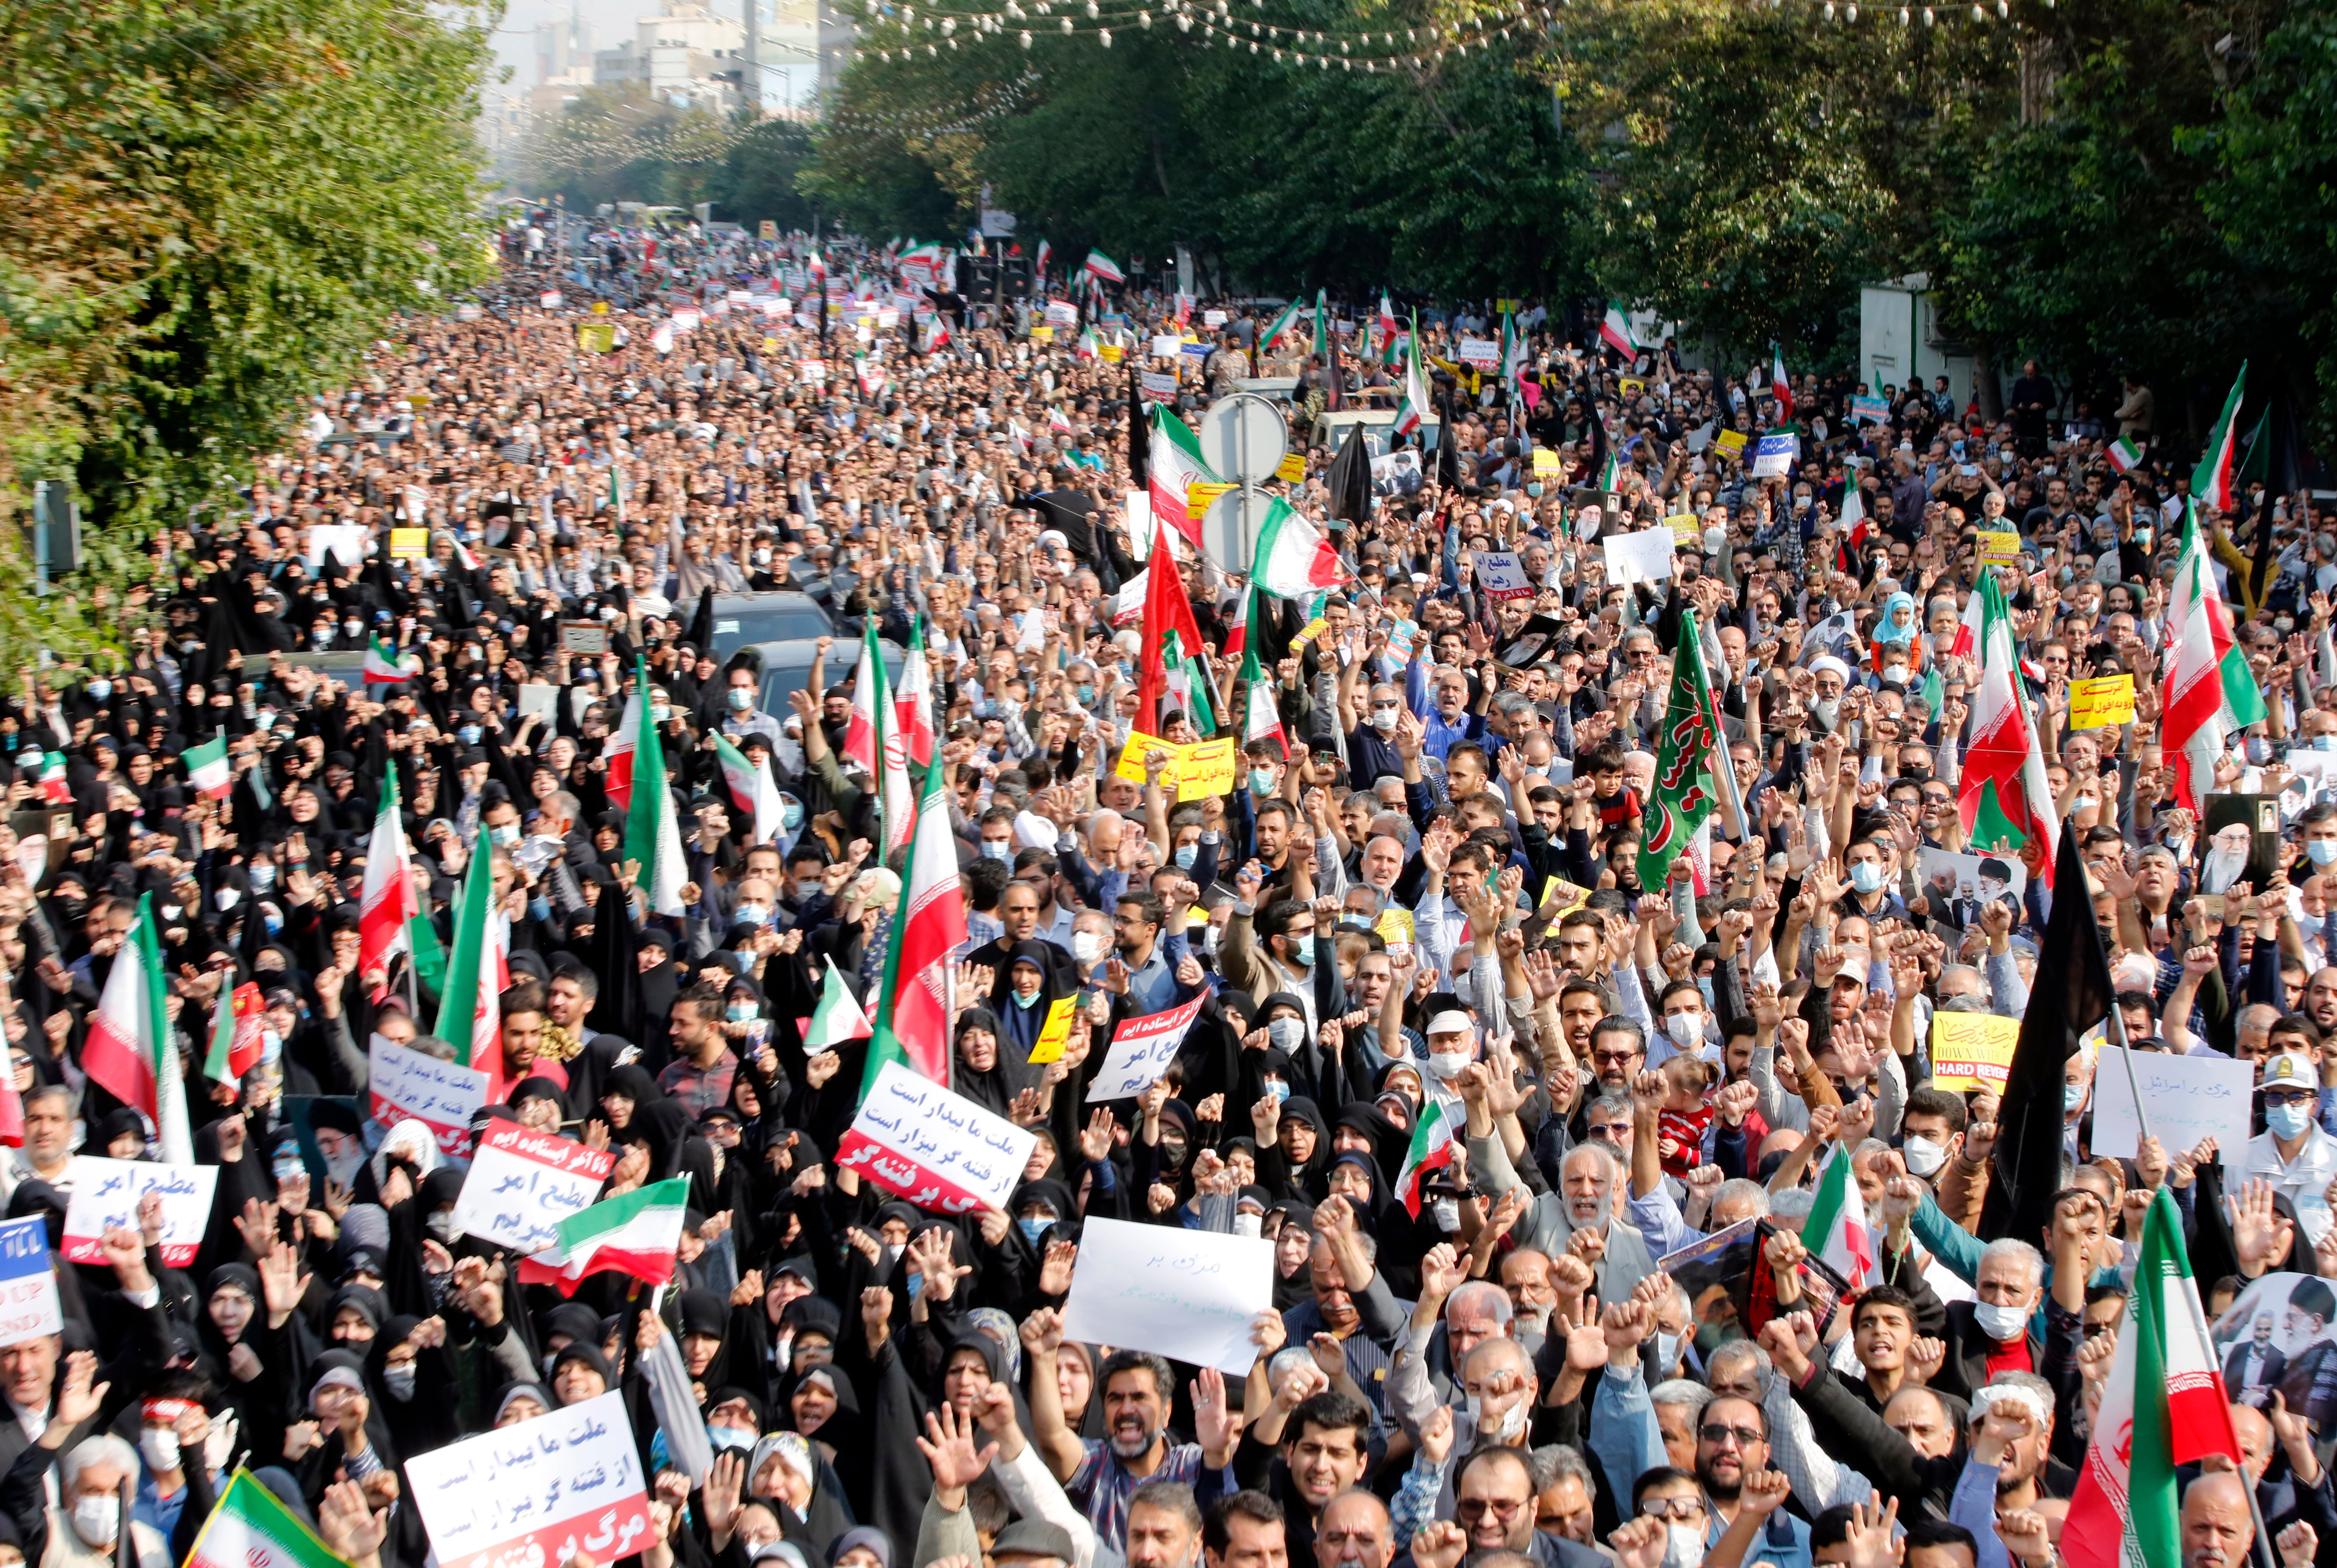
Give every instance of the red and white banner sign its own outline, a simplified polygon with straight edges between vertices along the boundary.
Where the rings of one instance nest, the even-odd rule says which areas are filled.
[[[886,1063],[837,1149],[836,1164],[856,1170],[885,1190],[928,1211],[954,1215],[985,1208],[1002,1208],[1029,1161],[1036,1136],[895,1062]]]
[[[1160,1013],[1124,1021],[1113,1034],[1104,1063],[1090,1083],[1085,1099],[1090,1103],[1138,1096],[1164,1073],[1178,1053],[1208,994],[1204,992],[1185,1004]]]
[[[500,1118],[491,1122],[481,1138],[453,1213],[456,1229],[527,1255],[552,1243],[557,1222],[592,1204],[613,1167],[616,1155],[558,1135],[533,1132]]]

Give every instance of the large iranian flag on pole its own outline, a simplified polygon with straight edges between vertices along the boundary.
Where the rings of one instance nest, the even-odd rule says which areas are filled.
[[[2176,1468],[2215,1454],[2240,1460],[2229,1401],[2208,1338],[2173,1197],[2161,1187],[2146,1212],[2139,1259],[2128,1308],[2059,1544],[2068,1568],[2166,1568],[2182,1561]]]
[[[939,768],[928,770],[902,896],[894,916],[885,954],[881,992],[861,1092],[864,1098],[887,1061],[897,1061],[934,1083],[949,1083],[952,955],[967,935],[957,853]]]
[[[751,818],[754,824],[752,843],[758,844],[772,843],[784,828],[780,793],[766,765],[755,763],[726,738],[719,734],[715,736],[717,759],[733,808]]]
[[[395,768],[387,770],[385,788],[367,849],[360,906],[360,975],[382,969],[396,954],[412,950],[406,924],[419,912],[410,872]]]
[[[935,730],[932,704],[932,683],[924,635],[922,616],[912,622],[911,640],[904,662],[901,684],[893,700],[896,722],[905,744],[907,759],[921,769],[932,766],[935,743]]]
[[[347,1562],[325,1544],[308,1526],[246,1469],[239,1468],[191,1545],[185,1568],[347,1568]]]
[[[1416,315],[1414,328],[1406,349],[1403,399],[1396,414],[1393,427],[1398,435],[1409,435],[1419,429],[1428,407],[1428,397],[1420,369]]]
[[[670,1283],[674,1277],[678,1243],[684,1221],[690,1181],[679,1176],[592,1205],[557,1222],[555,1242],[520,1262],[520,1283],[555,1285],[563,1296],[572,1297],[583,1279],[601,1272],[619,1272],[652,1285]]]
[[[1852,1162],[1847,1151],[1837,1144],[1827,1162],[1816,1188],[1814,1203],[1802,1230],[1804,1239],[1814,1239],[1811,1250],[1844,1279],[1853,1293],[1877,1282],[1876,1249],[1865,1221],[1863,1199],[1850,1178]]]
[[[865,617],[863,645],[856,670],[853,696],[842,750],[844,756],[861,764],[873,776],[876,773],[879,755],[879,730],[880,693],[885,684],[885,671],[876,636],[875,616]]]
[[[1637,348],[1628,316],[1618,302],[1609,300],[1599,328],[1599,337],[1604,343],[1628,358],[1636,356]]]
[[[2197,813],[2215,787],[2215,769],[2234,730],[2268,717],[2261,690],[2234,639],[2232,618],[2217,587],[2213,561],[2198,529],[2195,505],[2186,505],[2185,531],[2168,609],[2165,638],[2167,658],[2162,708],[2162,748],[2174,762],[2178,805]]]
[[[163,1164],[191,1164],[195,1161],[184,1098],[183,1075],[167,1012],[168,993],[158,946],[152,894],[140,897],[136,920],[115,954],[84,1045],[83,1064],[86,1074],[123,1104],[143,1113],[156,1127]]]
[[[2234,510],[2235,498],[2233,487],[2236,442],[2236,426],[2244,397],[2246,366],[2244,362],[2217,418],[2203,456],[2193,475],[2190,492],[2196,501],[2227,514]]]
[[[640,863],[636,884],[647,896],[650,913],[680,918],[685,908],[679,891],[689,877],[662,758],[661,743],[649,696],[645,663],[637,660],[637,691],[640,712],[633,750],[634,787],[628,801],[622,857]]]
[[[1188,487],[1197,483],[1223,486],[1223,482],[1203,459],[1195,432],[1164,405],[1156,403],[1152,408],[1152,424],[1149,451],[1148,485],[1153,517],[1172,524],[1198,550],[1202,544],[1200,526],[1188,514]]]
[[[621,718],[605,739],[602,753],[605,791],[619,811],[629,811],[638,737],[648,705],[639,689],[629,694]]]
[[[493,856],[482,832],[474,843],[454,930],[452,950],[440,990],[440,1010],[434,1033],[455,1048],[459,1063],[490,1072],[490,1093],[501,1092],[500,994],[507,981],[508,936],[505,924],[494,909]]]
[[[1972,693],[1958,807],[1966,832],[1975,848],[1985,853],[2009,840],[2017,845],[2039,838],[2043,857],[2039,876],[2051,886],[2059,828],[2035,728],[2019,688],[2019,675],[2011,620],[1994,573],[1983,571],[1980,583],[1981,680]]]
[[[1286,599],[1307,599],[1336,586],[1344,575],[1340,560],[1324,535],[1282,498],[1273,499],[1256,543],[1252,576],[1255,586]]]
[[[1426,1180],[1436,1171],[1450,1168],[1453,1152],[1453,1130],[1443,1104],[1432,1099],[1423,1106],[1395,1185],[1397,1193],[1410,1215],[1419,1219],[1424,1205],[1423,1190]]]
[[[1257,340],[1261,352],[1272,349],[1285,335],[1296,326],[1303,309],[1302,301],[1294,299],[1280,311],[1261,333]]]
[[[1265,674],[1257,652],[1262,641],[1260,590],[1254,584],[1250,592],[1247,624],[1242,648],[1241,677],[1245,685],[1243,738],[1245,743],[1271,737],[1287,760],[1289,750],[1286,735],[1278,717],[1278,704],[1273,683]]]

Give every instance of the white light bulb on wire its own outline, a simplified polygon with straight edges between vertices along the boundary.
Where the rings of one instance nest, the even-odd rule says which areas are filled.
[[[1927,28],[1936,24],[1936,17],[1932,7],[1927,6],[1922,9],[1922,19]]]
[[[1143,30],[1149,30],[1152,24],[1152,19],[1148,10],[1140,10],[1138,15],[1139,24]]]
[[[1108,48],[1111,47],[1111,36],[1110,29],[1099,29],[1099,41],[1103,47]]]
[[[1026,51],[1032,47],[1032,37],[1031,33],[1026,30],[1019,32],[1018,35],[1021,47]]]

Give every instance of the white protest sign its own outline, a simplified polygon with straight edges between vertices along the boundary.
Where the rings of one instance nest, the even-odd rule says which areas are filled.
[[[2134,1076],[2153,1134],[2170,1153],[2193,1148],[2205,1137],[2215,1137],[2225,1171],[2234,1171],[2244,1160],[2250,1136],[2254,1064],[2219,1056],[2178,1056],[2155,1052],[2136,1052],[2133,1055]],[[2130,1158],[2137,1152],[2139,1132],[2134,1093],[2129,1089],[2126,1066],[2115,1046],[2106,1046],[2097,1060],[2093,1093],[2093,1152]]]
[[[357,524],[311,524],[307,530],[304,545],[304,564],[310,573],[321,573],[328,555],[353,569],[362,569],[367,554],[367,527]]]
[[[1176,336],[1164,334],[1152,336],[1149,351],[1152,357],[1176,358],[1181,354],[1183,347],[1181,338]]]
[[[1751,473],[1754,477],[1782,476],[1789,473],[1798,456],[1798,437],[1790,431],[1761,436],[1755,449]]]
[[[174,1166],[145,1161],[76,1156],[67,1172],[73,1188],[64,1223],[64,1256],[76,1263],[105,1263],[101,1237],[112,1227],[139,1230],[138,1207],[149,1191],[160,1194],[161,1208],[161,1250],[168,1265],[181,1269],[193,1259],[207,1231],[219,1171],[217,1165]]]
[[[1206,992],[1185,1004],[1164,1012],[1126,1020],[1114,1031],[1104,1063],[1090,1082],[1084,1099],[1089,1103],[1136,1096],[1161,1075],[1177,1054],[1206,996]]]
[[[644,1477],[622,1392],[613,1391],[560,1410],[407,1457],[406,1471],[412,1494],[440,1568],[510,1568],[567,1563],[580,1554],[606,1563],[639,1551],[632,1544],[651,1532]]]
[[[1234,1375],[1247,1373],[1258,1353],[1248,1335],[1252,1319],[1273,1306],[1273,1242],[1256,1238],[1090,1218],[1083,1223],[1071,1289],[1063,1310],[1064,1338],[1139,1349]]]
[[[1668,528],[1657,527],[1631,534],[1609,535],[1604,541],[1607,582],[1611,584],[1650,583],[1669,579],[1673,573],[1674,536]]]
[[[1532,596],[1536,590],[1516,552],[1473,551],[1471,554],[1472,570],[1480,592],[1486,597],[1496,601]]]
[[[1462,363],[1479,370],[1492,370],[1500,364],[1500,345],[1490,339],[1465,337],[1459,339],[1458,357]]]
[[[1079,320],[1079,310],[1077,306],[1069,301],[1051,300],[1045,307],[1044,318],[1050,325],[1076,326]]]
[[[368,1086],[371,1115],[386,1128],[409,1117],[429,1125],[442,1152],[461,1156],[468,1149],[471,1117],[486,1102],[490,1073],[441,1060],[376,1035],[370,1041]]]
[[[480,1141],[453,1212],[454,1225],[466,1235],[477,1236],[523,1254],[536,1252],[552,1242],[557,1223],[593,1202],[614,1164],[615,1155],[555,1134],[533,1132],[499,1118],[490,1122]]]
[[[1002,1208],[1022,1175],[1036,1136],[895,1062],[887,1062],[837,1148],[835,1161],[922,1209],[955,1215],[982,1208]]]
[[[57,1278],[46,1239],[44,1220],[36,1216],[0,1224],[0,1348],[62,1332],[63,1321]]]

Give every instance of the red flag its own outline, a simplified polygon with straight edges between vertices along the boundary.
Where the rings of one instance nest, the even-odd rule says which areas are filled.
[[[1155,516],[1156,538],[1149,559],[1143,617],[1137,716],[1147,733],[1156,733],[1159,700],[1167,686],[1163,647],[1168,632],[1176,632],[1188,656],[1201,657],[1206,645],[1198,631],[1176,561],[1167,523]]]

